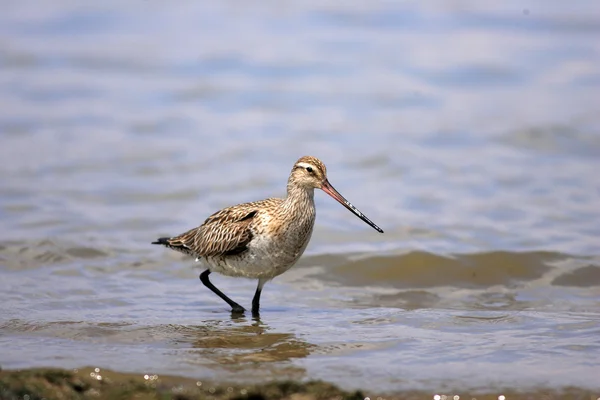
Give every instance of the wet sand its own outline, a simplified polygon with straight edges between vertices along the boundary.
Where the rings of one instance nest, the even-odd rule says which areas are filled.
[[[96,399],[100,400],[131,399],[193,400],[198,399],[223,400],[274,400],[278,399],[293,400],[401,400],[421,399],[450,400],[468,399],[473,400],[556,400],[560,399],[579,400],[596,400],[600,393],[573,387],[561,389],[554,388],[550,389],[539,388],[526,391],[516,391],[510,388],[489,392],[482,390],[464,391],[457,387],[456,391],[443,392],[409,391],[385,393],[367,390],[359,390],[347,391],[324,381],[279,381],[255,385],[241,385],[232,383],[191,379],[164,375],[130,374],[90,367],[72,370],[44,368],[34,369],[0,371],[0,400],[36,400],[40,399],[57,400]]]

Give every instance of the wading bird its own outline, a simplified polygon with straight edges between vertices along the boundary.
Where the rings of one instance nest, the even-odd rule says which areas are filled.
[[[384,232],[342,196],[328,181],[326,167],[319,159],[309,156],[303,156],[294,164],[287,183],[287,196],[283,198],[271,198],[259,201],[241,204],[223,209],[208,217],[202,225],[177,236],[160,238],[151,244],[160,244],[180,252],[196,257],[196,261],[204,260],[208,268],[199,277],[203,284],[231,306],[233,313],[242,313],[246,310],[223,293],[210,282],[209,276],[212,271],[228,276],[258,279],[258,285],[252,301],[252,313],[258,316],[261,291],[266,282],[285,272],[295,264],[306,248],[311,236],[315,220],[314,189],[320,189],[324,191],[380,233]]]

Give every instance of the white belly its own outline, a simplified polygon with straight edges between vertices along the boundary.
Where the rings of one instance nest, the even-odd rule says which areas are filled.
[[[227,276],[242,277],[260,279],[271,279],[283,273],[292,267],[298,260],[308,245],[312,231],[312,228],[304,238],[295,237],[291,237],[284,241],[274,241],[264,236],[256,236],[248,245],[248,250],[239,255],[220,257],[213,257],[206,259],[207,264],[212,272],[220,273]]]

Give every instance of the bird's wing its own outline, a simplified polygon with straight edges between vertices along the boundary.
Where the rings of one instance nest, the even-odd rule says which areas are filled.
[[[246,250],[248,244],[253,238],[251,226],[264,201],[242,204],[220,210],[212,215],[200,226],[168,240],[169,247],[176,248],[181,251],[188,252],[193,255],[207,257],[232,255],[239,254]]]

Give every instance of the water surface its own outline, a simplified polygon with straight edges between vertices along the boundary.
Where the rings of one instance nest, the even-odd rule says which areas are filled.
[[[597,108],[600,85],[600,10],[593,1],[476,2],[293,3],[252,5],[236,2],[107,1],[93,4],[62,0],[49,3],[6,1],[0,19],[0,339],[0,364],[3,368],[95,366],[125,371],[244,381],[321,378],[341,385],[389,391],[408,389],[597,386],[600,348],[600,120]],[[380,235],[321,192],[316,193],[318,216],[313,238],[299,265],[265,286],[260,320],[231,317],[225,304],[198,282],[199,264],[149,243],[157,237],[177,234],[197,225],[221,207],[285,193],[285,182],[295,159],[308,153],[326,162],[331,183],[386,232]],[[215,284],[241,304],[249,306],[256,282],[211,275]]]

